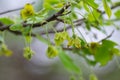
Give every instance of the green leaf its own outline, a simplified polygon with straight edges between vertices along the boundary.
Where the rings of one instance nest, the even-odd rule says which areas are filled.
[[[102,45],[111,49],[112,48],[118,44],[110,40],[103,40],[102,43]]]
[[[113,48],[111,51],[111,53],[116,54],[114,55],[120,56],[120,50],[116,48]]]
[[[54,4],[60,3],[59,2],[59,0],[44,0],[45,3]]]
[[[9,25],[14,24],[14,23],[11,19],[7,18],[3,17],[5,18],[0,18],[0,22],[4,23],[2,24]]]
[[[96,52],[95,56],[94,56],[96,61],[99,62],[100,62],[101,66],[103,66],[107,64],[112,58],[113,57],[113,53],[111,53],[111,51],[117,44],[115,42],[108,40],[104,40],[103,42],[102,40],[102,45],[100,46]]]
[[[114,13],[116,17],[116,18],[120,18],[120,9],[118,10]]]
[[[63,50],[59,50],[59,57],[63,64],[67,70],[72,71],[76,73],[80,73],[80,68],[76,66],[72,59],[71,60],[70,56],[67,55]]]
[[[55,10],[56,8],[60,8],[64,5],[62,3],[63,1],[60,2],[59,0],[44,0],[44,5],[43,3],[44,8],[46,8],[48,10]]]
[[[97,80],[99,79],[95,76],[97,75],[92,74],[91,73],[89,77],[90,79],[88,80]]]
[[[111,17],[112,13],[111,9],[107,3],[107,1],[106,0],[102,0],[104,8],[105,11],[109,18]]]
[[[85,3],[83,3],[83,5],[84,9],[88,12],[90,12],[89,6]]]
[[[100,17],[100,13],[98,11],[94,10],[92,12],[88,14],[88,20],[91,22],[98,21],[99,17]]]
[[[15,24],[14,24],[10,26],[10,30],[16,31],[20,31],[22,28],[22,24],[18,23],[17,23]]]
[[[44,38],[40,35],[36,35],[37,39],[44,43],[48,45],[50,42],[46,39]]]
[[[98,3],[97,5],[94,0],[83,0],[84,2],[95,9],[99,8],[98,7]]]
[[[81,3],[83,2],[79,1],[78,2],[73,0],[71,2],[71,6],[72,8],[76,8],[81,9]]]
[[[78,19],[78,17],[76,13],[72,12],[71,15],[72,19]]]

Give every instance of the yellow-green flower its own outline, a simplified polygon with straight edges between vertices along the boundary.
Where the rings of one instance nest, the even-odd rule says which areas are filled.
[[[12,51],[8,49],[6,45],[3,43],[0,48],[0,55],[11,56],[12,55]]]
[[[74,39],[74,44],[76,48],[81,48],[81,40],[77,37],[78,38]]]
[[[75,36],[76,37],[73,37],[69,40],[68,41],[67,47],[74,46],[77,48],[81,48],[81,39],[80,41],[79,37]]]
[[[54,48],[56,47],[54,47],[50,45],[51,46],[48,46],[46,53],[48,58],[53,58],[57,56],[58,55],[58,51]]]
[[[30,50],[30,47],[25,47],[24,50],[24,54],[23,55],[26,59],[30,60],[32,57],[34,53],[31,48]]]
[[[20,13],[23,20],[25,20],[30,17],[34,15],[35,11],[34,13],[34,9],[32,5],[28,3],[27,3],[21,11],[21,13]]]
[[[55,34],[55,36],[54,40],[56,45],[60,45],[64,40],[69,40],[70,38],[67,32],[63,31],[65,32],[60,32]]]

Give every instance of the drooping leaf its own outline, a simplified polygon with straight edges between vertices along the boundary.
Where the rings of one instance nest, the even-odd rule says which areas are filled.
[[[44,43],[48,45],[50,42],[46,39],[44,38],[40,35],[36,35],[37,39]]]
[[[111,9],[108,4],[107,1],[108,0],[102,0],[104,8],[105,11],[109,18],[111,17],[112,13]]]
[[[90,10],[87,4],[85,3],[83,3],[83,5],[84,9],[88,12],[90,12]]]
[[[92,12],[88,14],[88,20],[91,22],[97,21],[99,19],[100,15],[100,13],[98,11],[94,10]]]
[[[69,58],[71,57],[67,55],[63,50],[59,50],[59,57],[61,61],[67,70],[72,71],[70,72],[80,73],[80,68],[77,66],[75,64],[71,58]]]

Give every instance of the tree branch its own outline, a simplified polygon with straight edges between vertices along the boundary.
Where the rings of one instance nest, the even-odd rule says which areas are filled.
[[[102,39],[103,40],[98,41],[99,43],[103,41],[104,40],[108,39],[109,38],[113,35],[114,31],[114,29],[109,35]]]
[[[22,23],[23,27],[26,27],[26,26],[33,26],[33,28],[39,27],[44,25],[47,24],[48,22],[55,21],[56,19],[57,21],[64,22],[63,20],[58,18],[60,16],[64,16],[64,14],[63,14],[67,8],[68,9],[70,7],[70,3],[67,3],[60,11],[57,12],[58,12],[52,15],[52,16],[46,19],[45,22],[42,22],[43,23],[27,24],[27,23]],[[12,31],[9,28],[12,25],[4,25],[4,24],[1,24],[1,21],[0,24],[1,24],[0,26],[0,31],[4,31],[4,30],[7,30],[18,35],[21,35],[21,32],[18,31]],[[82,23],[79,22],[84,21],[85,19],[83,18],[83,19],[79,19],[79,20],[74,21],[74,23],[78,23],[76,25],[81,25]],[[120,2],[118,2],[118,3],[111,7],[111,9],[113,9],[120,6]],[[10,10],[3,13],[12,12],[12,11],[15,11],[15,10]],[[68,27],[68,28],[65,29],[67,30],[71,28],[71,26]],[[55,33],[53,31],[49,31],[49,33]],[[58,30],[58,32],[60,32],[63,31],[63,29],[62,30]],[[45,32],[43,32],[39,34],[45,34]],[[70,11],[68,13],[66,13],[66,15],[70,13]],[[102,14],[106,13],[103,11]],[[17,8],[16,10],[18,10]],[[20,8],[19,9],[20,9]]]
[[[66,9],[70,6],[70,3],[67,3],[62,9],[50,17],[45,20],[45,22],[39,23],[41,22],[33,24],[22,23],[23,27],[32,26],[33,28],[42,26],[48,23],[49,22],[57,20],[57,19],[59,16],[63,16],[62,15]],[[11,30],[8,28],[12,25],[5,26],[7,25],[2,25],[4,26],[0,26],[0,31],[9,30]]]

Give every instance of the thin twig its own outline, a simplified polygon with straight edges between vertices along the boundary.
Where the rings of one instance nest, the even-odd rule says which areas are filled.
[[[113,35],[114,31],[114,29],[109,35],[102,39],[103,40],[98,41],[98,43],[102,42],[102,41],[107,39],[111,37]]]
[[[19,8],[13,9],[2,12],[0,12],[0,16],[1,15],[12,12],[20,10],[24,8],[25,7],[21,7]],[[30,3],[33,4],[35,4],[35,2]]]
[[[74,26],[77,27],[81,25],[82,25],[83,21],[80,22],[75,24]],[[70,29],[71,29],[71,25],[68,25],[65,29],[66,31]],[[51,30],[47,32],[50,34],[55,33],[55,31]],[[61,32],[64,31],[64,28],[62,29],[57,30],[57,32]],[[46,34],[46,32],[40,32],[40,35],[42,35]],[[83,20],[81,19],[80,19],[78,20]],[[76,22],[76,21],[75,20],[75,22]]]

